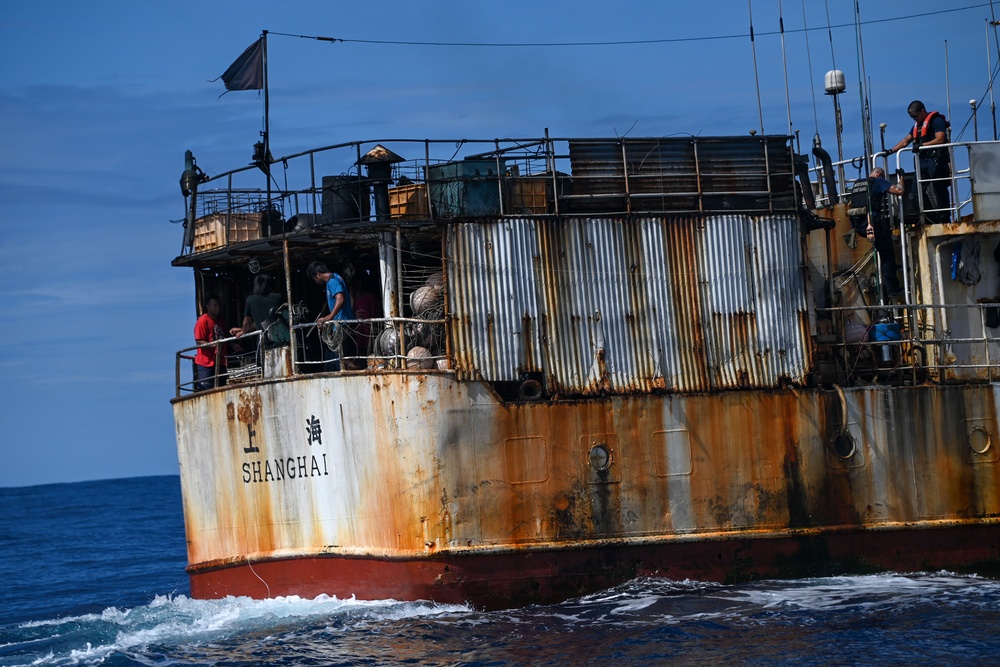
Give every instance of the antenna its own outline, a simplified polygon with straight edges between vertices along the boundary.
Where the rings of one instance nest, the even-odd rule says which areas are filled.
[[[845,180],[843,164],[843,159],[842,136],[843,127],[841,110],[838,96],[846,90],[844,74],[841,70],[834,69],[827,72],[825,76],[825,93],[833,97],[835,114],[836,130],[838,149],[838,171],[840,191],[844,193],[845,185]]]
[[[869,88],[866,76],[860,14],[859,0],[855,0],[855,17],[856,43],[858,54],[859,93],[862,118],[862,129],[866,164],[870,157],[873,153],[873,137],[870,114],[869,101]]]
[[[944,40],[945,58],[945,74],[946,96],[947,118],[953,118],[951,111],[950,86],[948,41]]]
[[[761,134],[764,135],[764,128],[761,103],[760,91],[756,53],[755,47],[754,34],[752,19],[752,9],[751,0],[748,0],[748,8],[750,24],[750,36],[753,58],[758,109],[760,122]]]
[[[807,61],[809,73],[809,81],[813,82],[813,70],[811,60],[811,49],[809,43],[809,34],[808,25],[806,17],[805,0],[801,0],[803,17],[803,30],[805,38],[807,54]],[[819,135],[818,119],[818,115],[815,92],[814,85],[809,86],[812,99],[815,129],[816,134]]]
[[[994,76],[993,78],[991,59],[991,51],[989,35],[990,22],[987,18],[985,27],[986,35],[986,46],[987,72],[990,100],[990,107],[993,124],[993,140],[996,142],[997,138],[996,109],[994,97],[993,84]]]
[[[785,36],[781,0],[778,0],[779,16],[779,26],[781,43],[786,103],[786,110],[788,125],[788,134],[794,134],[791,116],[787,66],[787,61],[785,51]]]

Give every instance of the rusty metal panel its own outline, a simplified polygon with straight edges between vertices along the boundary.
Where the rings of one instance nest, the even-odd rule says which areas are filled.
[[[675,218],[656,224],[651,224],[649,237],[654,242],[649,244],[651,251],[659,245],[657,226],[662,230],[662,255],[650,254],[648,264],[654,271],[659,263],[665,270],[662,299],[657,305],[658,311],[664,313],[663,325],[659,329],[659,341],[669,373],[665,373],[668,387],[681,391],[708,391],[711,387],[708,371],[704,321],[700,295],[699,240],[702,225],[693,219]]]
[[[546,371],[555,391],[591,393],[647,391],[664,383],[656,381],[657,368],[650,344],[650,333],[657,323],[650,316],[642,278],[645,272],[642,252],[642,228],[630,220],[589,218],[570,220],[567,224],[549,223],[541,227],[549,264],[546,276],[545,312],[552,323],[545,344]]]
[[[826,531],[842,527],[899,529],[950,521],[969,524],[993,520],[1000,511],[1000,463],[997,454],[999,387],[995,385],[848,389],[841,393],[809,389],[800,392],[742,391],[687,396],[639,395],[503,406],[474,382],[462,382],[447,374],[390,374],[300,378],[222,389],[174,402],[190,562],[193,567],[320,554],[371,557],[432,555],[446,549],[464,553],[529,547],[574,548],[608,537],[641,542],[754,534],[789,535],[788,529]],[[856,451],[838,452],[833,443],[844,424]],[[602,471],[589,454],[596,442],[611,454]]]
[[[540,370],[538,290],[541,286],[536,279],[534,266],[538,253],[538,238],[531,220],[510,219],[494,224],[464,224],[451,226],[448,253],[452,327],[455,340],[454,353],[457,368],[477,371],[482,377],[494,381],[518,381],[521,373]]]
[[[610,307],[592,293],[597,282],[610,282],[597,256],[606,257],[607,253],[594,246],[596,239],[589,228],[608,221],[573,219],[557,224],[539,224],[543,262],[541,276],[544,286],[544,359],[547,382],[551,392],[586,393],[599,393],[605,378],[605,361],[607,350],[603,318],[611,318]]]
[[[701,272],[707,294],[706,340],[713,387],[775,386],[782,377],[801,382],[807,370],[808,328],[802,250],[798,220],[791,216],[755,216],[713,216],[706,220],[701,257],[703,261]]]
[[[462,372],[493,381],[517,381],[524,372],[543,371],[550,392],[569,394],[630,393],[656,390],[691,391],[741,387],[775,387],[783,377],[800,382],[807,372],[808,337],[801,237],[795,216],[729,216],[625,219],[614,218],[522,219],[454,225],[449,228],[448,244],[450,299],[456,366]]]

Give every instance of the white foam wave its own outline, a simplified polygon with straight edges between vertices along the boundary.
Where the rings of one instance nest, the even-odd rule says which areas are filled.
[[[43,630],[45,637],[26,637],[7,646],[5,659],[15,658],[24,661],[4,664],[19,665],[37,665],[100,664],[116,653],[135,655],[152,646],[171,647],[207,644],[250,633],[258,633],[313,619],[340,619],[351,623],[389,621],[471,612],[468,606],[435,604],[430,602],[367,601],[323,596],[308,600],[294,596],[262,600],[239,597],[229,597],[217,600],[198,600],[182,596],[158,596],[147,605],[130,609],[107,608],[101,613],[26,623],[17,626],[22,631]]]
[[[940,572],[905,575],[885,574],[790,580],[769,580],[737,585],[726,585],[709,582],[640,578],[617,587],[552,607],[523,609],[501,612],[500,617],[515,624],[532,624],[539,615],[569,625],[638,626],[717,622],[725,624],[753,624],[780,622],[787,617],[806,623],[827,613],[839,613],[846,610],[860,617],[877,614],[886,609],[901,610],[928,604],[962,604],[964,608],[997,609],[1000,602],[1000,582],[976,577]]]
[[[978,596],[991,593],[1000,595],[1000,583],[973,576],[958,575],[948,572],[904,575],[891,573],[778,582],[772,581],[756,585],[747,585],[731,591],[724,589],[715,593],[716,597],[764,609],[791,608],[814,611],[824,611],[847,607],[862,609],[874,609],[887,604],[899,606],[908,602],[959,595],[975,590]]]

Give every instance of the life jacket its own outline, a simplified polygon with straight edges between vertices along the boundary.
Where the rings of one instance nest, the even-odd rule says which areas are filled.
[[[928,112],[923,123],[915,123],[911,132],[913,140],[915,146],[919,147],[927,141],[933,139],[934,137],[930,130],[933,121],[936,117],[940,117],[944,122],[946,131],[951,125],[945,117],[936,111]],[[934,150],[932,152],[947,156],[947,151]]]
[[[886,215],[885,206],[887,202],[886,192],[877,193],[870,188],[874,178],[869,177],[855,182],[851,188],[848,202],[849,206],[847,213],[855,230],[860,234],[864,235],[869,221],[868,218],[869,204],[871,205],[872,217],[872,222]]]
[[[886,193],[877,193],[869,188],[874,179],[870,177],[865,179],[856,181],[851,188],[849,202],[849,214],[858,215],[862,215],[866,214],[870,202],[873,212],[880,214],[883,210],[886,198]],[[851,213],[857,209],[864,209],[855,213]]]

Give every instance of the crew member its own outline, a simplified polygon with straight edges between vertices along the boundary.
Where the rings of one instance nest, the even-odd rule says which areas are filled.
[[[915,99],[908,107],[908,115],[915,121],[911,131],[889,150],[890,155],[912,143],[917,152],[922,186],[924,208],[932,211],[925,216],[930,223],[950,222],[950,208],[949,179],[951,175],[949,152],[947,148],[927,149],[925,147],[947,144],[949,124],[943,115],[936,111],[928,112],[921,101]]]
[[[330,271],[323,262],[313,261],[306,269],[307,276],[317,284],[325,288],[329,314],[317,316],[316,323],[320,329],[325,326],[338,326],[338,324],[328,324],[333,320],[355,320],[350,294],[346,282],[341,276]],[[331,361],[327,366],[328,370],[340,371],[341,367],[339,356],[336,352],[331,351],[323,344],[324,358]],[[344,351],[345,356],[352,356],[353,352],[352,337],[345,332],[341,346]]]
[[[195,390],[200,391],[225,385],[226,363],[227,349],[225,345],[198,347],[195,358]],[[206,345],[225,338],[228,328],[224,319],[220,316],[221,302],[217,295],[212,294],[205,297],[205,311],[196,322],[194,329],[195,344]]]
[[[252,332],[259,329],[265,332],[267,337],[263,342],[268,347],[288,342],[288,334],[287,319],[282,320],[282,316],[274,312],[284,301],[282,295],[273,289],[273,281],[269,275],[261,273],[256,276],[254,280],[253,292],[246,300],[244,319],[241,327],[234,327],[230,333],[238,337]]]
[[[873,243],[878,254],[883,293],[886,299],[891,299],[901,294],[902,290],[897,277],[896,253],[892,233],[892,225],[887,194],[902,196],[904,192],[902,188],[903,179],[899,179],[899,185],[893,185],[887,180],[883,168],[875,167],[867,180],[871,207],[865,232],[866,238]]]

